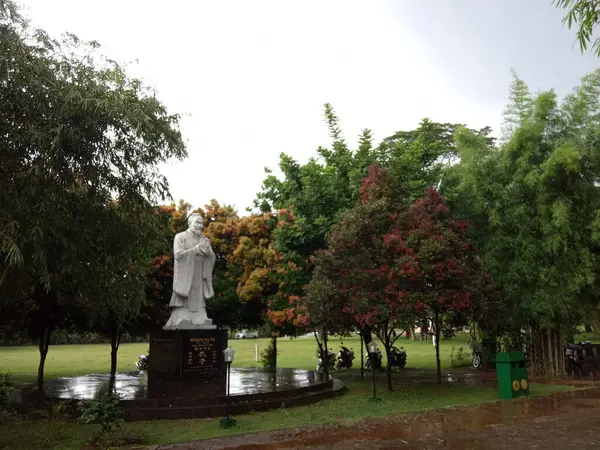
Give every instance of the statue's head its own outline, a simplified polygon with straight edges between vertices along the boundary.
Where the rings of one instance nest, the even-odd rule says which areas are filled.
[[[188,229],[190,229],[193,233],[197,234],[201,234],[203,229],[203,220],[202,216],[198,213],[192,213],[188,218]]]

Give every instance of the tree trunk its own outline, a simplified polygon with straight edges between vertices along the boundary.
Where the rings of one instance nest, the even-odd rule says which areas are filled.
[[[365,381],[364,380],[364,346],[365,344],[364,339],[362,334],[362,332],[360,336],[361,348],[360,350],[361,354],[361,380]]]
[[[363,339],[364,339],[365,345],[369,343],[373,339],[372,336],[372,331],[370,327],[363,327],[360,332]]]
[[[543,331],[537,329],[536,334],[536,339],[538,342],[538,346],[539,350],[538,354],[536,370],[539,374],[543,374],[545,371],[545,359],[546,361],[545,350],[546,348],[544,344]]]
[[[117,367],[117,361],[118,351],[120,343],[121,333],[121,326],[115,325],[111,332],[111,361],[110,374],[113,375],[116,373]]]
[[[325,361],[324,357],[323,344],[322,340],[320,340],[318,335],[318,331],[315,329],[313,332],[318,348],[318,357],[320,357],[322,361]],[[326,377],[328,374],[327,368],[324,368]],[[317,366],[318,368],[318,363]]]
[[[323,352],[323,356],[324,372],[325,370],[326,378],[329,374],[329,370],[328,363],[329,363],[328,358],[328,348],[327,344],[328,340],[327,337],[327,333],[325,330],[323,333],[323,346],[324,350]]]
[[[559,374],[561,377],[565,375],[565,357],[563,349],[563,335],[561,331],[559,329],[558,336],[558,349],[560,357],[559,362],[560,360],[560,374]]]
[[[385,346],[387,362],[386,373],[387,387],[389,392],[393,391],[392,372],[391,345],[388,338],[387,340],[386,338]]]
[[[562,374],[561,365],[562,356],[561,353],[561,349],[560,328],[557,327],[557,328],[554,333],[555,343],[554,341],[555,347],[555,368],[556,374],[559,378]]]
[[[551,329],[547,329],[546,331],[547,347],[547,357],[546,371],[548,375],[550,378],[554,378],[553,367],[553,356],[552,333]]]
[[[52,330],[48,325],[40,334],[38,346],[39,350],[40,357],[38,369],[37,380],[38,390],[43,393],[44,389],[43,383],[44,381],[44,373],[45,363],[49,347],[50,339]]]
[[[441,333],[439,319],[439,314],[437,311],[434,318],[435,319],[434,328],[434,332],[436,340],[435,345],[436,356],[437,378],[437,383],[440,384],[442,383],[441,366],[439,351],[440,335]]]
[[[555,333],[555,354],[556,368],[556,372],[559,377],[563,375],[562,366],[562,355],[561,348],[560,329],[556,329],[558,330]]]

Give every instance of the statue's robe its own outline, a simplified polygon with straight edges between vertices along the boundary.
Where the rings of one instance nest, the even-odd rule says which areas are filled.
[[[206,312],[206,299],[214,296],[212,280],[212,272],[216,258],[209,241],[204,235],[197,235],[189,230],[176,234],[174,241],[174,259],[173,292],[169,305],[173,310],[166,327],[177,326],[187,322],[195,325],[212,324],[212,320],[208,319]],[[204,250],[207,255],[197,254],[195,247],[199,244]]]

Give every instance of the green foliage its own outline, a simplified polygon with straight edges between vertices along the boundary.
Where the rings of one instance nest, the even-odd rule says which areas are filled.
[[[471,360],[469,355],[464,352],[464,348],[461,346],[457,348],[453,345],[452,346],[450,357],[450,368],[457,368],[469,366],[471,365]]]
[[[87,402],[80,403],[80,416],[79,420],[84,423],[91,424],[99,424],[101,429],[98,435],[109,434],[114,430],[120,428],[120,424],[123,420],[122,418],[123,414],[119,404],[119,396],[111,392],[106,392],[95,399]]]
[[[110,433],[114,430],[119,428],[122,421],[123,412],[120,406],[120,400],[118,394],[111,392],[107,392],[102,394],[97,398],[90,401],[80,403],[80,421],[89,424],[98,424],[102,427],[100,434],[106,434]]]
[[[598,97],[594,106],[590,105],[591,98],[584,93],[600,78],[598,71],[594,77],[585,79],[582,88],[567,98],[560,109],[553,93],[542,93],[535,100],[534,109],[503,148],[498,152],[482,152],[477,155],[478,161],[466,161],[455,169],[466,175],[461,183],[470,196],[475,192],[483,204],[480,208],[475,203],[473,211],[482,211],[487,217],[481,217],[482,228],[487,228],[487,236],[479,235],[479,244],[487,266],[504,289],[504,294],[511,304],[519,306],[521,316],[525,318],[535,317],[545,324],[568,324],[581,320],[587,295],[581,296],[596,285],[597,257],[594,252],[593,234],[589,227],[594,222],[599,206],[598,189],[594,182],[598,173],[597,158],[589,146],[594,138],[586,129],[594,124],[585,125],[586,119],[582,119],[582,111],[595,111],[598,106]]]
[[[10,373],[0,371],[0,410],[7,410],[11,409],[11,396],[14,389],[14,384],[11,377]]]
[[[281,154],[279,166],[284,178],[278,178],[269,171],[254,206],[262,211],[277,211],[278,224],[272,231],[272,246],[280,255],[280,267],[296,267],[293,271],[274,270],[275,279],[279,287],[269,302],[269,319],[273,324],[290,323],[289,317],[295,314],[294,324],[308,323],[309,315],[313,326],[348,328],[347,320],[338,320],[344,304],[342,296],[335,293],[329,294],[324,283],[311,284],[313,266],[307,260],[317,251],[328,248],[327,239],[334,226],[348,211],[357,206],[362,196],[372,194],[360,191],[363,182],[369,175],[369,167],[376,162],[385,168],[395,183],[388,185],[384,196],[396,206],[407,205],[422,195],[424,189],[440,181],[443,168],[456,158],[454,132],[460,125],[446,123],[440,124],[424,119],[416,130],[398,132],[374,146],[371,132],[367,128],[362,132],[356,150],[351,150],[342,135],[339,119],[330,104],[325,104],[325,117],[332,141],[331,148],[319,147],[315,158],[302,165],[286,154]],[[471,131],[488,143],[492,143],[489,128]],[[300,306],[291,299],[307,295]],[[326,310],[331,307],[335,314],[327,314]],[[260,286],[259,282],[248,285]]]
[[[152,204],[168,195],[168,184],[155,167],[171,158],[183,158],[186,154],[176,115],[170,114],[151,89],[138,80],[128,76],[122,66],[100,55],[97,42],[85,43],[69,33],[55,40],[42,30],[31,29],[11,0],[0,1],[0,118],[0,278],[0,314],[8,330],[25,329],[40,343],[39,384],[41,389],[46,355],[52,331],[58,328],[95,328],[112,334],[135,316],[143,301],[151,251],[150,246],[157,230]]]
[[[33,415],[37,418],[51,422],[59,422],[67,420],[69,417],[69,406],[68,402],[64,401],[46,401],[44,407],[35,410]]]
[[[511,69],[513,80],[510,86],[509,103],[504,112],[504,123],[502,133],[503,141],[507,141],[513,135],[515,131],[525,119],[531,115],[533,106],[533,99],[530,93],[527,85],[518,75],[515,69]]]
[[[154,166],[172,157],[183,158],[185,152],[178,126],[178,117],[169,114],[153,93],[138,80],[129,78],[122,67],[98,54],[98,43],[83,43],[73,35],[67,35],[59,42],[40,30],[30,30],[20,18],[11,1],[3,1],[0,7],[0,73],[3,92],[0,102],[0,112],[5,132],[1,133],[0,185],[2,212],[0,219],[0,249],[10,266],[19,266],[25,260],[35,268],[37,277],[47,289],[59,281],[60,275],[55,267],[55,256],[67,250],[81,252],[84,257],[75,263],[73,254],[59,266],[70,275],[88,276],[81,268],[82,262],[90,260],[90,250],[96,257],[101,256],[96,249],[96,234],[106,228],[103,222],[92,228],[94,221],[102,218],[111,197],[116,196],[123,211],[129,218],[141,215],[148,203],[168,194],[166,179],[158,174]]]
[[[505,332],[497,341],[500,351],[505,352],[518,351],[522,351],[527,348],[528,348],[530,343],[528,335],[520,330],[512,331]]]
[[[260,359],[261,366],[267,369],[275,369],[276,365],[277,355],[275,351],[274,343],[273,338],[269,343],[269,345],[261,352]]]
[[[442,179],[443,170],[457,160],[455,132],[458,128],[464,128],[463,124],[437,123],[425,118],[415,130],[397,132],[393,135],[384,139],[376,150],[378,164],[388,169],[391,178],[395,180],[393,190],[389,195],[396,204],[408,205],[421,197],[425,189],[432,186],[437,187]],[[491,145],[495,140],[489,136],[491,129],[487,127],[482,129],[469,131]]]
[[[577,26],[576,38],[579,44],[582,54],[592,42],[596,25],[600,22],[600,6],[598,2],[594,0],[553,0],[553,4],[558,8],[566,9],[566,13],[563,19],[563,24],[567,24],[569,29]],[[596,38],[591,47],[596,56],[600,56],[600,39]]]
[[[518,122],[504,145],[499,148],[490,147],[480,138],[464,130],[457,131],[457,149],[461,157],[460,163],[447,170],[446,184],[449,198],[454,210],[475,225],[472,234],[484,264],[491,273],[499,289],[503,322],[497,331],[525,328],[534,332],[553,329],[565,337],[573,327],[583,321],[597,310],[599,295],[597,276],[599,268],[598,215],[600,200],[598,183],[600,168],[597,152],[600,103],[600,70],[583,77],[580,86],[560,103],[553,92],[544,92],[532,98],[530,106],[522,108],[524,93],[513,97],[512,109],[521,111]],[[533,336],[533,347],[541,359],[545,358],[540,346],[546,342],[541,335]],[[553,360],[540,366],[554,366],[553,372],[560,371]],[[527,91],[526,86],[521,86],[522,93]]]
[[[316,250],[324,248],[326,237],[335,221],[343,211],[352,206],[358,199],[358,189],[369,165],[375,160],[370,130],[364,130],[360,136],[358,148],[355,152],[351,151],[342,135],[339,120],[330,104],[326,104],[324,113],[332,141],[331,148],[318,147],[317,152],[318,158],[311,158],[306,164],[301,165],[288,155],[281,153],[279,166],[284,176],[282,181],[267,171],[268,175],[263,184],[262,190],[257,196],[255,207],[264,212],[283,209],[292,210],[296,219],[293,227],[279,227],[275,234],[276,249],[285,253],[295,253],[305,258],[309,256]]]

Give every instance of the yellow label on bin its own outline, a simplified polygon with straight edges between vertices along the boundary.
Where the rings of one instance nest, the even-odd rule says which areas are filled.
[[[518,391],[520,387],[519,381],[518,380],[514,380],[512,384],[513,389],[514,391]]]
[[[522,390],[527,390],[528,388],[528,383],[526,379],[522,379],[521,382],[521,386]]]

